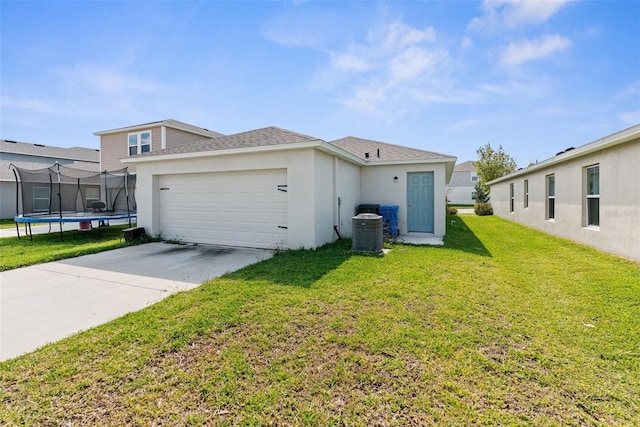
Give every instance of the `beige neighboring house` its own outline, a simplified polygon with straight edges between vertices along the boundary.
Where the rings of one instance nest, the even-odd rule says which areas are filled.
[[[546,232],[592,246],[598,249],[635,260],[640,262],[640,124],[576,148],[570,148],[549,159],[490,182],[492,203],[494,214]]]
[[[441,237],[446,230],[445,205],[446,185],[451,175],[456,158],[452,156],[354,137],[348,137],[330,143],[314,137],[275,127],[269,127],[225,136],[170,120],[95,133],[101,137],[104,164],[113,164],[118,159],[126,166],[135,166],[137,177],[136,199],[139,225],[145,228],[148,234],[187,242],[261,248],[315,248],[344,236],[352,236],[352,220],[360,204],[398,205],[398,227],[400,234],[419,233]],[[127,154],[128,137],[150,131],[153,142],[147,151]]]
[[[476,185],[478,181],[478,177],[473,161],[468,161],[455,165],[452,176],[447,188],[447,198],[450,204],[461,205],[473,205],[475,202],[472,197]]]
[[[120,160],[136,155],[149,152],[173,148],[199,140],[209,140],[223,135],[222,134],[175,120],[169,119],[160,121],[93,133],[100,137],[101,155],[101,170],[116,170],[128,167],[128,173],[135,173],[135,164],[130,163],[124,164]]]
[[[10,165],[13,164],[18,167],[29,169],[41,169],[51,166],[56,163],[70,167],[97,172],[100,172],[100,150],[79,147],[65,148],[5,140],[0,140],[0,218],[5,219],[13,218],[16,214],[16,180]]]

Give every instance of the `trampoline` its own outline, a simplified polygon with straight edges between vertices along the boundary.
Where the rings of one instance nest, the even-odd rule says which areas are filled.
[[[27,216],[19,215],[13,218],[16,224],[16,229],[19,240],[20,238],[19,224],[24,224],[25,230],[25,234],[32,238],[31,224],[39,224],[48,223],[51,231],[51,223],[60,223],[61,232],[62,234],[62,223],[79,223],[80,230],[84,231],[93,229],[92,222],[97,221],[98,225],[98,237],[100,237],[101,228],[107,226],[109,220],[129,220],[129,226],[131,227],[133,219],[137,218],[136,213],[102,212],[97,213],[89,212],[71,212],[59,214],[48,214],[37,216]]]
[[[14,218],[17,233],[20,240],[20,224],[24,224],[26,234],[32,239],[31,224],[39,224],[48,223],[51,232],[51,224],[59,223],[61,241],[63,238],[63,223],[78,223],[80,232],[93,229],[92,222],[97,222],[99,239],[101,227],[108,226],[110,220],[128,220],[131,228],[132,219],[136,219],[135,188],[135,175],[128,173],[127,168],[115,171],[96,172],[57,164],[36,171],[9,165],[13,170],[16,181],[16,210],[17,214]]]

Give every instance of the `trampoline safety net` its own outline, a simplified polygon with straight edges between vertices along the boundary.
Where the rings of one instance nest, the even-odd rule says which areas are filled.
[[[105,206],[104,211],[113,212],[131,213],[136,211],[135,192],[136,176],[127,172],[127,168],[114,171],[94,172],[56,164],[46,168],[35,170],[21,168],[11,165],[16,179],[16,210],[18,215],[31,216],[93,211],[92,202],[103,202]]]

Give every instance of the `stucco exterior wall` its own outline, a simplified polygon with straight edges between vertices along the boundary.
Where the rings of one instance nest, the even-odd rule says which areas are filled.
[[[446,206],[445,202],[446,190],[445,167],[443,163],[436,163],[432,164],[412,165],[369,165],[362,168],[361,179],[361,202],[366,204],[399,205],[398,218],[398,226],[400,235],[407,233],[407,173],[412,172],[434,172],[434,235],[440,237],[444,236],[446,232]],[[398,177],[398,181],[394,183],[394,177]]]
[[[316,195],[316,157],[313,149],[304,149],[300,150],[282,151],[266,153],[247,153],[239,155],[213,156],[202,156],[197,158],[179,159],[138,163],[136,198],[138,205],[138,225],[144,227],[149,235],[159,235],[160,218],[159,203],[159,176],[167,174],[201,173],[269,169],[287,169],[288,197],[288,244],[289,248],[315,247],[332,240],[332,227],[326,227],[325,220],[317,221],[324,208],[317,207],[317,201],[326,199]],[[318,167],[322,168],[325,162],[321,161]],[[329,211],[329,223],[331,219],[331,211]]]
[[[341,159],[337,159],[336,166],[337,164],[336,197],[335,202],[337,203],[337,198],[340,198],[340,206],[336,207],[335,217],[336,215],[335,223],[339,225],[339,230],[342,237],[352,237],[353,233],[352,220],[357,207],[361,203],[361,167],[345,161]]]
[[[447,196],[450,204],[474,204],[474,199],[473,201],[472,196],[476,182],[471,180],[472,175],[472,171],[455,171],[454,169],[447,190]]]
[[[592,246],[601,250],[640,261],[640,166],[640,138],[632,141],[527,174],[495,184],[491,186],[491,201],[496,215],[542,231]],[[585,168],[599,163],[600,205],[600,227],[586,226],[586,183]],[[550,174],[555,174],[555,219],[546,220],[546,177]],[[524,207],[524,179],[529,180],[529,208]],[[514,183],[515,202],[514,211],[510,212],[510,183]]]
[[[5,181],[0,181],[0,219],[13,219],[16,214],[16,185],[15,181],[11,182]]]

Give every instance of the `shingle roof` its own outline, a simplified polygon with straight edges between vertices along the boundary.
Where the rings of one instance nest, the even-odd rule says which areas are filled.
[[[28,156],[38,156],[92,162],[100,162],[100,156],[99,150],[87,148],[79,147],[66,148],[60,147],[45,146],[41,144],[34,144],[4,140],[0,140],[0,152],[7,153],[18,154]]]
[[[454,167],[454,171],[457,172],[473,172],[475,171],[474,162],[472,161],[467,161],[462,163],[458,164]]]
[[[317,141],[317,138],[272,126],[260,129],[243,132],[211,139],[197,141],[183,144],[179,146],[145,153],[133,157],[138,158],[177,154],[237,149],[254,147],[273,146],[277,145]]]
[[[223,134],[200,127],[176,120],[171,119],[164,120],[120,128],[96,132],[93,135],[102,135],[121,132],[129,130],[146,128],[160,126],[164,126],[177,129],[211,138],[216,138],[224,135]]]
[[[371,140],[349,136],[329,143],[359,158],[368,162],[401,161],[431,160],[449,159],[455,157],[453,156],[427,151]]]

